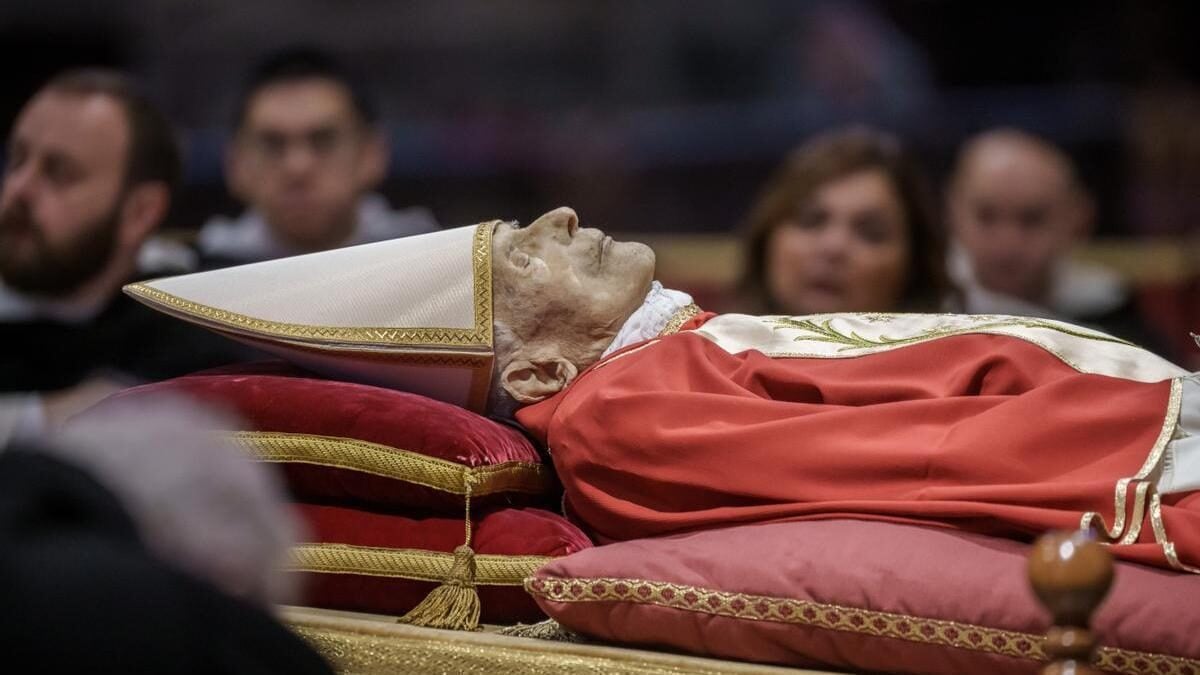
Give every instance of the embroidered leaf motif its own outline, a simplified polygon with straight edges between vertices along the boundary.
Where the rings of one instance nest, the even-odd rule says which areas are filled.
[[[1078,331],[1065,324],[1031,318],[970,317],[975,325],[934,328],[907,337],[890,337],[884,334],[876,338],[864,337],[854,330],[846,331],[833,327],[833,318],[817,319],[813,318],[773,317],[768,320],[777,329],[792,329],[804,332],[793,339],[797,342],[810,341],[841,345],[838,351],[905,345],[943,337],[1017,327],[1047,329],[1080,338],[1133,346],[1132,343],[1108,335]],[[873,322],[880,322],[890,315],[873,314],[865,317]]]

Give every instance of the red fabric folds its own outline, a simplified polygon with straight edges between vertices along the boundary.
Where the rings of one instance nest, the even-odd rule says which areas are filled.
[[[676,334],[612,357],[585,372],[564,393],[519,411],[518,418],[546,443],[565,488],[569,511],[600,541],[617,541],[742,524],[843,516],[902,522],[933,522],[984,533],[1026,537],[1051,529],[1077,529],[1085,513],[1096,512],[1112,527],[1119,515],[1141,528],[1136,543],[1111,547],[1118,557],[1167,567],[1163,546],[1155,538],[1148,508],[1135,518],[1133,489],[1121,495],[1121,509],[1115,507],[1117,481],[1135,475],[1172,430],[1171,382],[1145,383],[1079,372],[1044,349],[1020,339],[984,334],[948,337],[852,358],[773,358],[753,350],[730,354],[695,331]],[[1161,508],[1167,534],[1184,564],[1200,565],[1200,509],[1169,501]]]

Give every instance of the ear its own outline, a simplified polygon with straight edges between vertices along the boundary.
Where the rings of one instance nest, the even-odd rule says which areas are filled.
[[[516,401],[525,404],[540,401],[564,389],[575,377],[578,371],[574,364],[559,355],[534,361],[519,359],[511,361],[501,373],[500,384]]]
[[[368,191],[373,189],[383,182],[386,176],[390,160],[389,143],[383,132],[373,129],[366,129],[365,137],[359,164],[359,180],[362,191]]]
[[[157,181],[138,184],[126,195],[121,211],[120,237],[125,244],[135,247],[139,246],[158,226],[166,216],[170,206],[170,195],[166,184]]]

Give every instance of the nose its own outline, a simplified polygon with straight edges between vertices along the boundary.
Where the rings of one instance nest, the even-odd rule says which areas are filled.
[[[19,201],[28,203],[31,197],[35,182],[36,172],[27,165],[16,169],[7,171],[4,175],[2,189],[0,189],[0,207],[7,209],[9,205]]]
[[[849,224],[835,221],[830,223],[820,231],[816,244],[818,251],[826,257],[839,259],[847,254],[851,246],[853,236]]]
[[[312,169],[316,162],[315,152],[306,144],[302,143],[291,143],[286,149],[282,163],[285,172],[290,175],[303,175]]]
[[[569,240],[573,238],[578,229],[578,217],[574,210],[568,207],[560,207],[540,216],[528,228],[539,232],[544,231],[549,235],[564,236]]]

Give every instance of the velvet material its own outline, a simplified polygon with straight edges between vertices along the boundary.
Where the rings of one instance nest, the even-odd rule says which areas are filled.
[[[1037,673],[1036,646],[1049,624],[1049,615],[1038,605],[1026,583],[1027,544],[946,529],[877,522],[837,519],[753,525],[600,546],[547,564],[526,584],[545,611],[567,628],[600,639],[677,649],[708,656],[794,665],[910,673]],[[1093,621],[1102,648],[1100,665],[1113,672],[1200,672],[1200,579],[1119,561],[1114,588]]]
[[[385,549],[411,549],[448,553],[464,542],[464,521],[460,518],[431,517],[420,519],[333,506],[297,504],[297,509],[310,528],[308,541]],[[560,557],[589,548],[591,544],[584,534],[559,515],[543,510],[510,508],[497,510],[482,516],[474,524],[471,546],[479,556],[511,556],[515,561],[522,556]],[[400,577],[405,572],[393,570],[390,576],[327,572],[302,572],[306,606],[400,615],[412,608],[438,583]],[[476,585],[481,601],[481,620],[490,623],[509,623],[536,620],[544,617],[533,600],[520,585],[489,584],[488,568],[480,564]],[[530,572],[537,563],[529,563]]]
[[[165,395],[187,396],[233,411],[247,423],[246,431],[312,435],[364,441],[457,464],[469,469],[493,467],[512,462],[541,464],[541,458],[529,439],[517,430],[456,406],[414,394],[359,384],[321,379],[277,361],[212,370],[121,391],[84,414],[104,414],[106,406],[135,399],[147,400]],[[432,508],[451,513],[461,513],[464,495],[432,488],[422,476],[414,475],[401,479],[294,457],[279,461],[292,494],[299,500],[323,501],[350,500],[373,506]],[[527,485],[472,496],[476,503],[534,503],[538,498]],[[552,485],[548,468],[535,491],[541,492]]]

